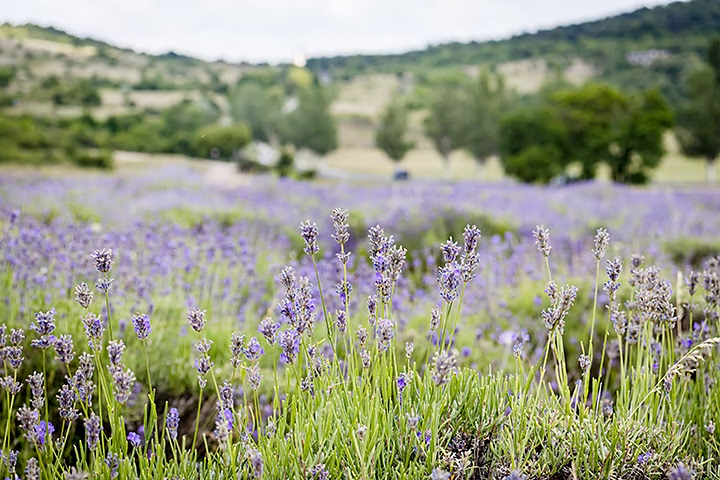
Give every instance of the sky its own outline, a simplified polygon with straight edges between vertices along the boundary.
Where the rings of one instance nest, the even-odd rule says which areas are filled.
[[[75,35],[92,37],[120,46],[155,54],[173,51],[209,60],[264,62],[274,63],[291,61],[299,52],[309,57],[359,53],[398,53],[444,42],[498,39],[525,32],[602,18],[642,7],[670,3],[665,0],[198,0],[1,0],[0,22],[23,23],[29,22],[59,28]]]

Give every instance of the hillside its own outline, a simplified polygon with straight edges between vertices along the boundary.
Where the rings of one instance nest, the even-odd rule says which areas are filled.
[[[514,36],[508,39],[496,41],[440,44],[422,50],[388,55],[359,55],[313,58],[308,59],[307,67],[315,71],[330,71],[341,76],[375,72],[394,73],[427,68],[469,65],[493,65],[505,62],[548,56],[558,59],[570,55],[592,59],[603,65],[623,57],[629,52],[654,48],[668,50],[672,53],[697,52],[706,47],[706,37],[720,31],[720,3],[716,0],[694,0],[687,2],[678,2],[650,9],[646,8],[600,20]]]

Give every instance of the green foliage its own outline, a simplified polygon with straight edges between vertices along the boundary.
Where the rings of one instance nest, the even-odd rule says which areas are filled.
[[[325,155],[338,147],[336,123],[329,110],[330,102],[327,92],[316,85],[299,91],[298,96],[298,106],[282,118],[279,131],[282,142],[294,145],[296,149],[306,148],[320,155]]]
[[[251,139],[250,129],[244,124],[233,124],[228,126],[214,125],[208,125],[198,130],[195,134],[192,143],[192,148],[194,155],[203,158],[231,159],[236,153],[247,145]]]
[[[605,164],[609,167],[612,180],[621,183],[643,184],[648,181],[652,170],[658,167],[664,153],[663,134],[673,124],[673,115],[659,91],[651,90],[630,97],[607,85],[589,84],[581,88],[556,91],[544,99],[544,105],[525,108],[509,115],[501,122],[500,141],[501,161],[507,174],[526,182],[547,183],[573,163],[580,166],[580,179],[594,179],[599,165]]]
[[[428,115],[425,119],[423,125],[425,134],[432,142],[435,148],[447,163],[452,152],[460,147],[462,142],[462,127],[463,123],[462,112],[465,107],[465,100],[462,90],[449,83],[445,83],[438,87],[434,92],[429,108]]]
[[[283,148],[275,168],[276,171],[280,177],[287,177],[291,175],[294,169],[294,156],[292,152],[287,148]]]
[[[707,57],[708,65],[695,71],[689,76],[687,84],[688,98],[681,106],[678,112],[678,120],[679,126],[677,133],[682,149],[686,155],[700,157],[706,160],[708,164],[708,180],[712,180],[712,165],[720,152],[720,97],[720,52],[720,39],[716,39],[710,44]]]
[[[112,152],[105,150],[74,150],[70,155],[72,162],[78,166],[86,168],[95,168],[105,170],[113,170],[115,166]]]
[[[704,240],[693,237],[681,237],[674,239],[663,242],[663,249],[676,265],[681,268],[688,266],[697,269],[702,267],[704,261],[710,258],[720,255],[720,241],[714,241]]]
[[[489,156],[498,153],[499,131],[500,118],[505,112],[509,103],[502,76],[498,75],[490,75],[486,71],[482,71],[478,79],[467,86],[468,105],[461,111],[466,114],[462,120],[460,137],[460,144],[469,151],[477,162],[482,165]]]
[[[377,127],[375,133],[375,143],[376,147],[383,151],[390,159],[396,162],[400,162],[403,158],[414,146],[414,142],[410,141],[406,139],[408,117],[406,108],[399,98],[394,97],[386,107],[380,118],[380,122]]]
[[[246,123],[251,129],[253,138],[265,142],[269,142],[272,136],[276,134],[282,102],[282,92],[272,88],[263,88],[260,84],[252,82],[244,82],[234,89],[230,96],[230,103],[231,113],[234,121]]]
[[[501,155],[501,163],[506,174],[526,183],[547,183],[554,177],[560,174],[568,166],[568,158],[565,145],[568,137],[567,127],[556,110],[548,106],[541,106],[519,110],[510,114],[502,119],[499,131],[499,148]]]
[[[45,78],[38,88],[31,95],[31,99],[43,101],[47,100],[51,101],[54,105],[77,105],[87,107],[92,107],[101,105],[102,101],[99,93],[98,87],[92,79],[65,80],[61,81],[57,76],[50,76]]]
[[[0,66],[0,88],[7,88],[13,80],[16,74],[16,69],[14,66],[7,65],[3,66]]]

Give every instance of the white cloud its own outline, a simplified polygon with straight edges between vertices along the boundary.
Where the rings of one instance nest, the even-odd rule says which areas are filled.
[[[68,0],[25,0],[18,2],[7,2],[0,12],[0,20],[16,23],[32,22],[64,29],[74,34],[99,38],[112,43],[154,53],[172,50],[209,59],[260,61],[289,61],[295,52],[302,50],[309,56],[370,52],[399,52],[445,41],[499,38],[528,31],[597,18],[641,7],[667,3],[667,0],[542,0],[235,0]]]

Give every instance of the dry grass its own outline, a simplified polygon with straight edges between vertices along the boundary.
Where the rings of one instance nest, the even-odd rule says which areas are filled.
[[[382,110],[397,90],[399,82],[396,75],[382,74],[358,76],[350,81],[339,85],[338,97],[331,107],[332,113],[337,115],[348,114],[363,115],[374,119]]]

